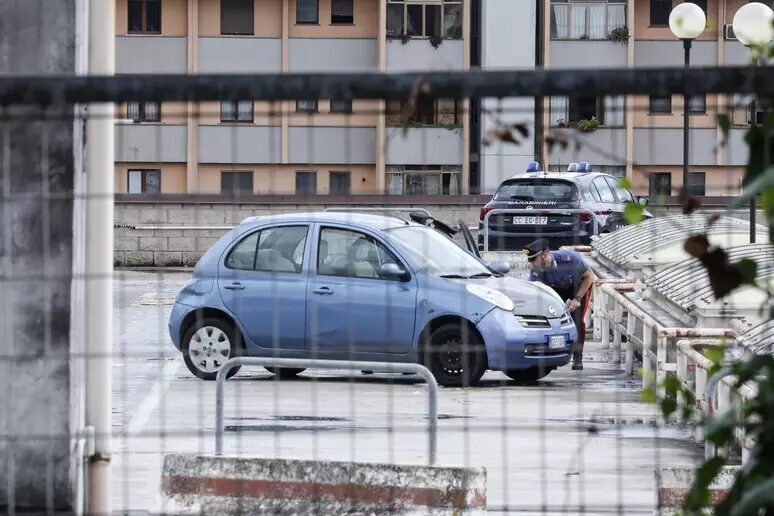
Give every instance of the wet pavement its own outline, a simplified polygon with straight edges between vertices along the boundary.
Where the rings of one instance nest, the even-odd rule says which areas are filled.
[[[626,378],[621,369],[607,363],[607,352],[597,343],[588,343],[584,371],[557,370],[534,386],[517,385],[499,372],[488,372],[478,387],[467,389],[439,389],[438,465],[486,466],[488,475],[488,505],[492,514],[583,514],[652,513],[655,503],[654,467],[695,463],[702,457],[702,448],[691,439],[689,429],[658,424],[655,408],[639,400],[639,378]],[[226,384],[225,452],[270,457],[423,464],[427,461],[427,390],[418,377],[382,374],[365,375],[344,371],[307,371],[295,379],[278,381],[261,368],[248,366]],[[117,272],[115,287],[115,354],[113,368],[114,433],[113,492],[115,510],[150,511],[157,510],[161,460],[166,452],[214,452],[215,384],[193,378],[170,342],[166,326],[174,292],[190,277],[188,273]]]

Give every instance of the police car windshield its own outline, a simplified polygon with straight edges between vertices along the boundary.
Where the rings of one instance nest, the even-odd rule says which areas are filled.
[[[537,179],[525,179],[513,180],[503,183],[497,191],[495,195],[495,200],[518,200],[532,202],[542,202],[546,201],[561,202],[570,202],[576,200],[576,188],[573,184],[566,181],[541,178]]]

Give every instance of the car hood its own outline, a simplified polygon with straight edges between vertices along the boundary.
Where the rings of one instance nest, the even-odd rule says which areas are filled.
[[[514,304],[514,313],[518,315],[531,315],[552,318],[559,317],[567,311],[564,302],[553,289],[541,283],[505,276],[482,279],[474,279],[460,280],[466,283],[480,284],[490,288],[498,290],[510,298]]]

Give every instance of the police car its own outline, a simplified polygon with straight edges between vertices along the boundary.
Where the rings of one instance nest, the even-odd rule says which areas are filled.
[[[626,203],[648,204],[648,197],[633,195],[629,190],[620,187],[620,179],[607,174],[594,172],[589,162],[571,163],[566,172],[554,172],[540,171],[538,162],[531,162],[525,173],[516,175],[502,182],[493,197],[480,211],[478,245],[484,249],[484,234],[488,235],[488,250],[520,250],[522,246],[540,237],[548,239],[552,247],[567,245],[586,245],[590,243],[592,235],[612,232],[627,223],[624,217],[624,210]],[[645,211],[645,218],[652,218],[651,214]]]

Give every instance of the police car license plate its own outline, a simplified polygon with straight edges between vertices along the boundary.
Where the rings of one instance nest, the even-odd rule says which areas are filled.
[[[549,349],[553,350],[558,349],[563,349],[565,346],[565,335],[555,335],[549,337]]]
[[[518,225],[545,225],[548,221],[548,217],[532,216],[519,216],[513,218],[513,224]]]

